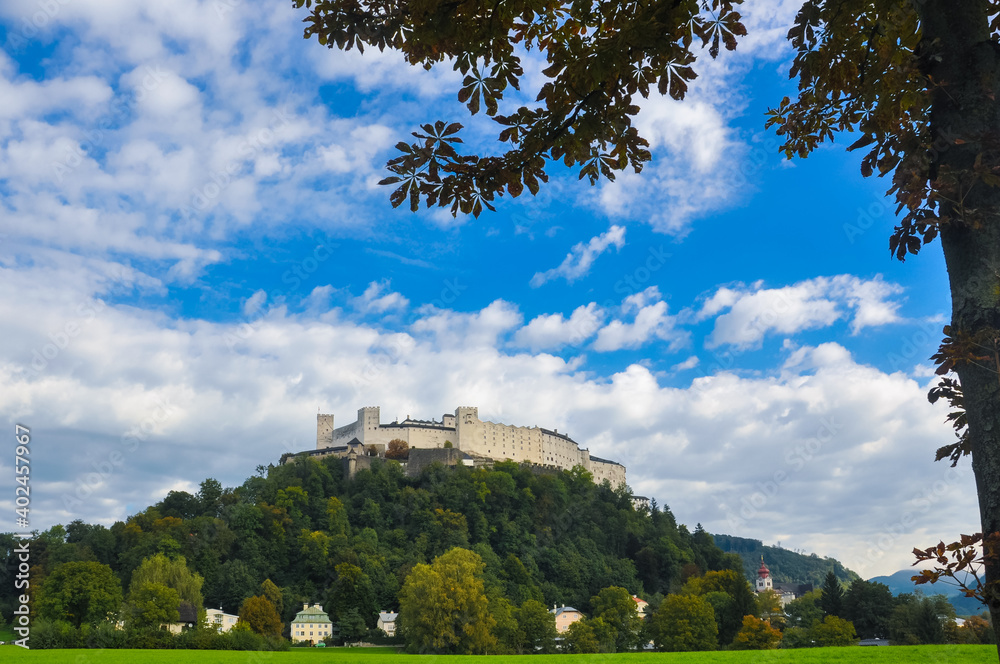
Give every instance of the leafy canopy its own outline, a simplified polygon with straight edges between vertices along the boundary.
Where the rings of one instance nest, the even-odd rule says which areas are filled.
[[[631,166],[637,173],[650,158],[647,141],[640,136],[631,121],[639,110],[635,96],[648,97],[651,89],[681,100],[695,74],[696,49],[707,45],[713,59],[721,49],[735,50],[737,37],[747,33],[735,8],[742,0],[678,0],[670,3],[635,0],[596,3],[555,0],[466,1],[402,0],[295,0],[296,6],[310,9],[305,36],[331,48],[364,50],[366,46],[400,51],[408,63],[429,68],[446,61],[465,76],[457,98],[475,115],[482,110],[502,127],[498,139],[510,148],[499,157],[460,153],[459,123],[423,124],[415,143],[396,145],[401,154],[387,165],[396,174],[381,183],[399,185],[390,198],[395,207],[406,201],[416,211],[421,201],[478,216],[499,195],[520,196],[525,187],[537,194],[540,181],[547,181],[546,162],[559,160],[594,182]],[[532,103],[502,113],[500,103],[509,89],[518,90],[526,68],[541,68],[543,82]]]

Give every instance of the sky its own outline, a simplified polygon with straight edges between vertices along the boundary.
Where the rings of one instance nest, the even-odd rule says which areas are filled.
[[[931,361],[950,308],[943,258],[936,244],[902,264],[887,251],[896,207],[883,196],[889,182],[862,178],[847,135],[802,160],[785,160],[763,114],[796,89],[787,74],[792,54],[784,38],[797,3],[762,0],[744,8],[749,35],[715,62],[702,53],[687,100],[649,98],[636,121],[654,156],[643,172],[593,186],[558,168],[538,196],[505,197],[478,219],[432,210],[393,209],[381,180],[396,145],[426,121],[462,121],[470,148],[496,152],[495,126],[456,103],[460,77],[447,66],[424,72],[390,52],[342,52],[302,39],[304,12],[287,3],[234,0],[6,0],[0,6],[0,416],[8,434],[0,459],[0,530],[14,530],[14,425],[31,428],[31,529],[79,519],[109,525],[162,499],[170,489],[194,492],[206,477],[234,487],[285,453],[315,448],[315,415],[333,412],[338,426],[352,422],[361,406],[379,405],[384,423],[408,416],[429,420],[471,404],[485,420],[564,431],[594,455],[624,463],[632,490],[670,508],[681,523],[838,559],[865,578],[909,568],[913,550],[979,530],[974,483],[967,459],[956,468],[933,462],[935,448],[953,441],[945,404],[930,405],[925,394],[935,382]],[[540,80],[528,59],[525,89]]]

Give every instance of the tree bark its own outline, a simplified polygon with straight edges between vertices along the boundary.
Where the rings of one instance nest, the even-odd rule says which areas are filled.
[[[943,187],[950,201],[941,205],[941,241],[950,281],[953,331],[968,335],[981,335],[974,362],[959,362],[955,367],[963,389],[972,453],[972,465],[978,492],[983,535],[1000,531],[1000,356],[996,351],[1000,329],[1000,188],[988,186],[974,176],[977,158],[981,160],[979,168],[1000,166],[1000,56],[989,29],[989,3],[985,0],[915,0],[923,28],[922,53],[932,84],[931,128],[934,140],[950,146],[931,155],[931,173],[939,176],[950,172],[959,176],[957,185]],[[988,605],[995,633],[1000,637],[1000,566],[987,562],[985,573]]]

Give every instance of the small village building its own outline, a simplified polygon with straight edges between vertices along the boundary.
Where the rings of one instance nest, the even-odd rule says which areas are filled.
[[[637,606],[637,613],[640,619],[645,619],[646,613],[648,606],[648,602],[642,599],[637,596],[632,596],[633,601],[635,601]]]
[[[385,633],[389,637],[394,637],[396,633],[396,620],[398,617],[398,613],[392,612],[381,611],[378,617],[376,627]]]
[[[178,608],[179,614],[179,618],[177,622],[167,624],[166,627],[171,633],[176,635],[181,633],[185,629],[194,628],[198,621],[198,609],[192,604],[185,601],[181,601]]]
[[[290,626],[290,637],[293,643],[304,641],[312,643],[316,643],[332,635],[332,622],[327,614],[319,604],[311,605],[305,603],[302,610],[297,613]]]
[[[560,607],[553,606],[553,609],[549,612],[555,614],[555,621],[557,632],[561,634],[566,632],[571,624],[580,620],[584,617],[582,613],[573,607],[567,607],[564,605]]]
[[[238,615],[229,614],[224,612],[221,608],[217,609],[206,609],[207,622],[210,627],[214,627],[217,631],[222,632],[228,631],[234,627],[238,621]]]
[[[800,597],[813,590],[812,584],[775,583],[772,578],[769,569],[761,556],[761,563],[755,585],[755,592],[758,594],[768,591],[772,591],[777,594],[781,602],[783,608],[792,601]]]

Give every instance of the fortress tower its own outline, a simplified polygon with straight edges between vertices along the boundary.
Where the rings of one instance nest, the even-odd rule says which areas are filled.
[[[317,449],[327,447],[333,447],[334,414],[317,414]]]

